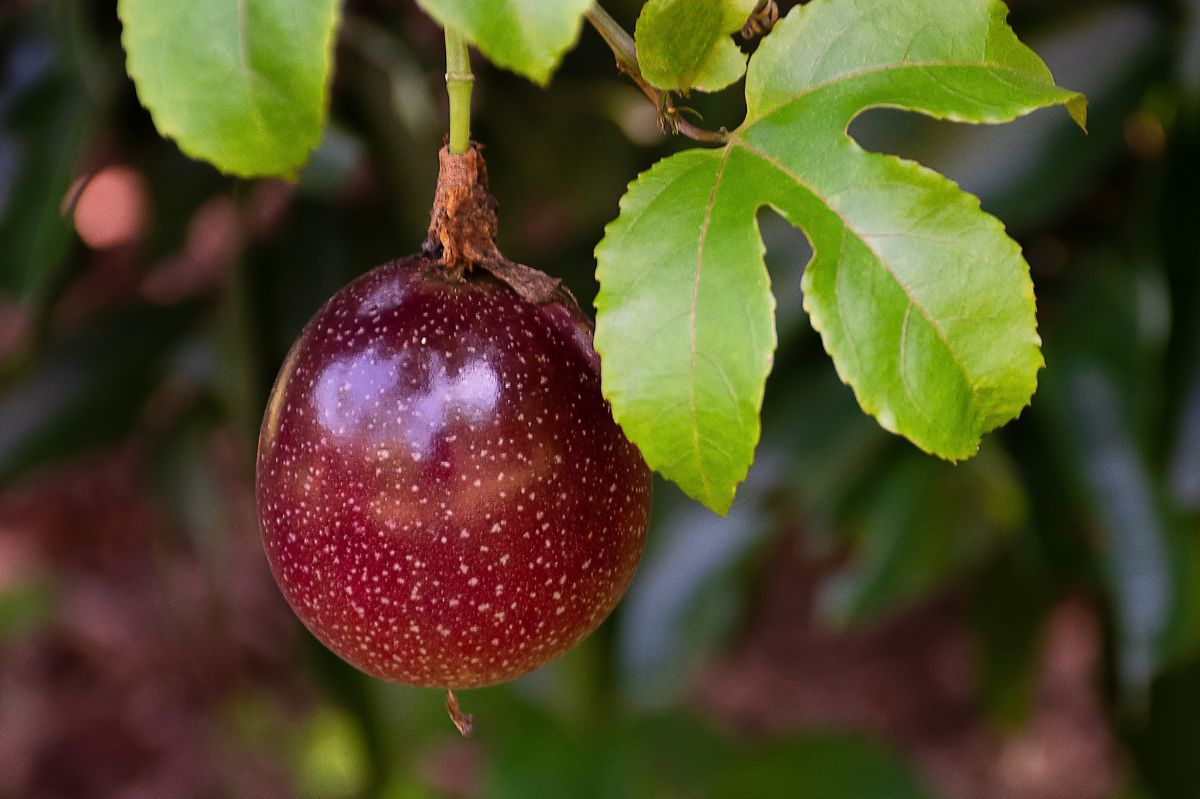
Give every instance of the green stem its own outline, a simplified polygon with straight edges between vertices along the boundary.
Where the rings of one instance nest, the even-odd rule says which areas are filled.
[[[470,147],[470,107],[474,79],[471,68],[466,40],[457,30],[447,27],[445,31],[447,68],[446,75],[447,91],[449,99],[450,132],[449,147],[451,153],[457,155],[465,154]]]
[[[634,39],[597,2],[586,13],[586,18],[601,36],[614,54],[618,69],[629,77],[656,106],[660,114],[660,125],[666,131],[683,135],[698,142],[709,144],[725,144],[729,139],[729,134],[723,129],[716,131],[706,130],[684,119],[674,104],[674,98],[671,92],[660,91],[648,82],[642,74],[638,63]]]
[[[596,3],[585,13],[588,20],[609,46],[617,60],[619,68],[626,73],[640,77],[640,69],[638,64],[634,39],[623,29],[619,23],[600,6]]]

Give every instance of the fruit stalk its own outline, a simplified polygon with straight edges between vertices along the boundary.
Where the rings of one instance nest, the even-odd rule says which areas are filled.
[[[460,279],[478,265],[485,263],[494,256],[496,250],[494,239],[497,229],[496,203],[488,190],[486,167],[478,147],[470,147],[462,153],[455,154],[451,145],[439,152],[439,174],[424,253],[433,260],[440,260],[455,278]]]
[[[452,689],[447,689],[446,704],[445,702],[447,712],[452,722],[456,728],[463,737],[469,737],[473,731],[474,725],[474,719],[473,715],[463,712],[460,707],[457,698]]]
[[[467,42],[461,33],[450,27],[446,27],[445,32],[447,69],[445,76],[449,101],[450,128],[449,149],[451,154],[460,155],[466,154],[470,146],[470,110],[474,79],[470,63]]]
[[[428,234],[421,252],[425,257],[440,264],[450,278],[461,282],[466,274],[480,267],[506,284],[525,300],[539,305],[551,302],[564,303],[583,323],[587,324],[574,299],[559,280],[533,268],[509,260],[495,246],[497,227],[496,202],[489,192],[485,162],[478,144],[474,144],[462,155],[454,155],[448,146],[439,152],[440,169]]]

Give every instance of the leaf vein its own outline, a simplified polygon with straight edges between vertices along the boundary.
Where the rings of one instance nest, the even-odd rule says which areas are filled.
[[[913,69],[923,71],[948,68],[973,68],[986,70],[996,78],[1023,92],[1023,87],[1014,80],[1002,78],[1002,73],[1017,76],[1024,74],[1018,69],[1001,64],[970,61],[934,61],[924,62],[889,63],[846,72],[828,80],[807,87],[781,102],[758,109],[756,113],[748,113],[739,130],[743,132],[767,116],[782,108],[793,104],[817,92],[843,82],[882,73],[893,73],[899,70]],[[1054,85],[1048,85],[1047,89],[1055,89]]]
[[[697,333],[699,290],[703,264],[703,256],[717,195],[726,166],[733,147],[732,143],[727,145],[716,173],[701,227],[697,248],[697,255],[693,283],[689,322],[689,415],[691,424],[692,442],[698,472],[707,497],[712,498],[711,484],[702,458],[697,403]]]
[[[252,117],[260,135],[264,141],[270,141],[271,137],[264,120],[253,90],[254,70],[250,63],[247,36],[247,17],[246,0],[237,0],[237,16],[239,67],[243,79],[247,101]]]
[[[845,229],[852,233],[871,253],[882,268],[886,270],[908,299],[929,323],[945,346],[955,364],[959,369],[972,393],[976,394],[976,384],[951,345],[945,332],[925,307],[916,301],[907,285],[902,281],[888,263],[872,245],[869,237],[855,227],[841,210],[828,201],[815,187],[774,157],[739,137],[732,140],[727,147],[740,146],[775,168],[816,197],[840,219]]]
[[[913,307],[911,301],[905,311],[901,327],[898,351],[898,361],[900,378],[906,394],[915,410],[934,428],[942,428],[941,424],[928,414],[923,404],[918,399],[911,381],[906,356],[908,331]]]

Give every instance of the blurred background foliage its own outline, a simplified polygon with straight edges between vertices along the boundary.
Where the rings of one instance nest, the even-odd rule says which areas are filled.
[[[114,0],[6,0],[0,7],[0,797],[819,797],[827,799],[1193,799],[1200,796],[1200,103],[1200,0],[1011,0],[1013,24],[1067,86],[1089,95],[1091,131],[1083,138],[1061,113],[1044,112],[1003,128],[967,128],[883,110],[866,113],[851,130],[868,147],[921,160],[978,194],[1024,246],[1036,283],[1048,365],[1031,409],[958,467],[927,458],[862,415],[801,312],[799,277],[809,254],[804,237],[767,211],[760,216],[779,307],[780,349],[768,389],[759,458],[728,519],[717,518],[660,483],[648,553],[628,598],[600,631],[564,659],[514,684],[461,696],[478,721],[476,737],[459,740],[436,692],[389,686],[353,672],[304,634],[275,591],[258,543],[252,489],[256,428],[274,372],[299,328],[330,293],[371,266],[415,250],[423,237],[445,119],[440,32],[406,0],[349,0],[339,39],[330,123],[320,147],[295,184],[229,180],[158,137],[125,76]],[[547,91],[478,62],[475,136],[484,143],[501,212],[501,246],[512,257],[564,277],[586,305],[594,294],[592,249],[634,174],[686,143],[661,136],[651,106],[617,74],[601,41],[588,29]],[[711,127],[739,121],[738,91],[693,99]],[[609,9],[630,28],[639,4],[612,1]]]

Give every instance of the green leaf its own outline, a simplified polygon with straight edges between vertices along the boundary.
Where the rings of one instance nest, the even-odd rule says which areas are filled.
[[[592,4],[592,0],[418,0],[419,5],[441,25],[459,30],[495,64],[521,74],[542,85],[547,84],[562,56],[577,40],[584,14]]]
[[[340,3],[334,0],[118,0],[128,71],[135,83],[140,101],[150,112],[161,135],[174,139],[186,155],[213,163],[224,172],[247,177],[267,175],[293,176],[320,141],[326,110],[334,31]]]
[[[1129,697],[1141,697],[1155,679],[1175,658],[1192,656],[1197,639],[1196,525],[1165,500],[1156,442],[1150,433],[1163,414],[1161,400],[1143,389],[1162,380],[1165,338],[1155,328],[1169,313],[1161,277],[1151,258],[1133,259],[1102,252],[1081,260],[1070,299],[1060,307],[1059,334],[1048,352],[1053,369],[1045,382],[1038,413],[1050,435],[1047,455],[1066,465],[1067,488],[1059,501],[1078,503],[1079,515],[1088,520],[1100,581],[1108,593],[1117,677]]]
[[[0,482],[11,481],[35,468],[109,443],[127,434],[166,370],[166,362],[194,323],[201,308],[183,304],[172,308],[139,307],[115,318],[103,320],[31,361],[27,369],[12,373],[0,385],[0,416],[6,423],[0,426]]]
[[[15,11],[8,29],[2,21],[5,80],[0,81],[0,254],[0,293],[23,303],[35,316],[40,315],[62,287],[61,275],[70,265],[74,230],[69,210],[71,187],[99,123],[108,113],[115,83],[110,77],[107,56],[90,24],[88,11],[80,4],[30,4],[24,12]]]
[[[781,786],[787,786],[787,795],[825,799],[929,799],[930,795],[923,787],[908,765],[895,754],[870,741],[847,736],[804,737],[749,749],[729,767],[712,795],[734,799],[767,799],[781,795]]]
[[[368,773],[366,745],[356,719],[345,711],[330,707],[321,709],[311,720],[295,755],[298,781],[303,787],[303,795],[310,797],[349,797],[362,795]]]
[[[759,434],[762,391],[775,348],[774,305],[754,217],[758,205],[746,202],[745,187],[723,176],[752,166],[749,154],[740,148],[721,151],[690,150],[663,161],[641,177],[621,202],[621,215],[608,229],[597,251],[599,283],[596,346],[602,357],[604,391],[624,432],[638,445],[650,466],[681,485],[685,492],[722,514],[730,508],[736,484],[745,478]]]
[[[43,575],[22,575],[13,581],[10,577],[0,588],[0,644],[9,644],[24,634],[37,630],[52,621],[57,610],[58,598],[54,584]]]
[[[804,276],[805,306],[840,375],[884,428],[903,435],[926,451],[955,461],[975,454],[983,434],[1018,415],[1032,395],[1042,361],[1028,266],[998,220],[981,212],[978,201],[939,175],[906,160],[865,152],[845,133],[852,119],[869,107],[889,106],[956,121],[999,123],[1052,104],[1065,104],[1078,123],[1084,122],[1085,100],[1056,86],[1041,59],[1019,42],[1005,21],[1006,7],[997,0],[883,0],[866,7],[852,0],[818,0],[794,9],[759,47],[747,74],[747,118],[721,150],[683,152],[659,163],[633,183],[597,251],[599,282],[596,343],[604,364],[604,388],[616,418],[653,467],[718,513],[726,510],[752,459],[759,432],[758,412],[775,345],[773,310],[755,215],[766,204],[806,231],[816,253]]]
[[[757,0],[648,0],[637,21],[635,37],[639,63],[643,76],[659,89],[687,91],[693,88],[708,92],[718,91],[738,80],[746,70],[746,57],[730,37],[740,30],[755,8]]]
[[[56,277],[65,266],[72,232],[70,217],[62,212],[63,198],[69,193],[74,172],[87,140],[94,130],[96,103],[81,90],[73,75],[55,73],[44,77],[0,117],[0,135],[17,153],[10,185],[0,190],[0,252],[5,254],[0,274],[0,292],[35,305],[44,302]]]
[[[978,458],[965,465],[953,466],[924,457],[911,450],[904,451],[888,468],[871,475],[846,520],[857,529],[854,559],[828,578],[819,597],[818,610],[827,621],[839,625],[864,622],[916,603],[950,582],[970,574],[1021,528],[1028,505],[1012,463],[996,448],[985,448]]]

